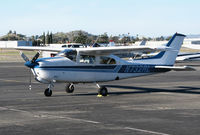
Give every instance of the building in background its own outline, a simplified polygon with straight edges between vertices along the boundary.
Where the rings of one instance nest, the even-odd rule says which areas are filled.
[[[21,46],[32,46],[32,41],[0,41],[0,48],[13,48]]]

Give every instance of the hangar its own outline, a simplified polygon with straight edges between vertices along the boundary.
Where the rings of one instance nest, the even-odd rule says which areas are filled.
[[[12,48],[20,46],[32,46],[32,41],[25,41],[21,40],[23,41],[0,41],[0,48]]]

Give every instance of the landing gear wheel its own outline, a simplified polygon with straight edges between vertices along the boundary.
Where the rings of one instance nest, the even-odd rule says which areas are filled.
[[[108,91],[106,87],[104,86],[102,87],[100,87],[98,91],[98,94],[103,96],[107,96],[108,95]]]
[[[72,84],[67,84],[66,87],[66,92],[69,93],[73,93],[74,89],[74,85]]]
[[[48,87],[46,90],[45,88],[44,94],[46,97],[50,97],[52,94],[52,89],[51,91]]]

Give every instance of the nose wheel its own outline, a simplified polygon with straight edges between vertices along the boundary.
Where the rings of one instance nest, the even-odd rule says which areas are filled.
[[[47,98],[48,97],[52,96],[52,90],[50,89],[54,86],[51,82],[51,84],[49,84],[47,89],[45,89],[44,94]]]
[[[51,91],[48,87],[46,90],[45,88],[44,94],[47,98],[48,97],[52,96],[52,89]]]
[[[74,86],[71,82],[70,84],[67,84],[66,87],[66,92],[69,93],[73,93],[74,91]]]

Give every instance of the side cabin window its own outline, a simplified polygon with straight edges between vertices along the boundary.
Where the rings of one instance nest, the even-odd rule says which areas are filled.
[[[94,64],[95,62],[95,56],[89,55],[80,55],[80,63],[90,64]]]
[[[112,58],[103,56],[101,56],[100,59],[100,64],[116,64],[116,60]]]
[[[76,50],[71,50],[67,49],[69,50],[65,50],[57,54],[57,56],[60,56],[65,57],[71,60],[76,62],[77,52]]]
[[[68,46],[66,45],[62,45],[62,48],[66,48]]]

